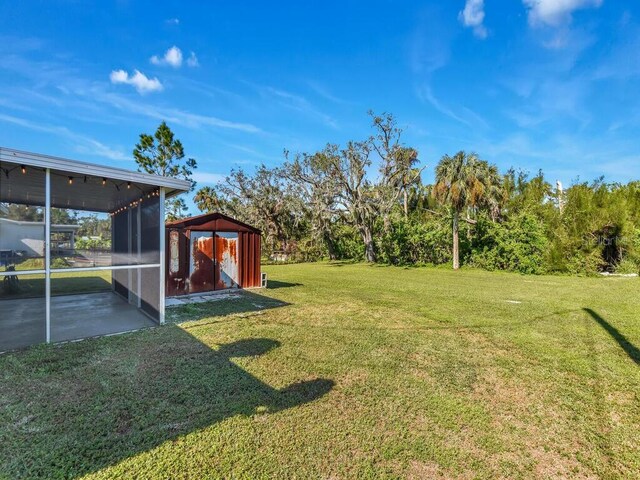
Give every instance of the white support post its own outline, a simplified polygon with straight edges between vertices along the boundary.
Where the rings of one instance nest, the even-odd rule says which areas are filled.
[[[137,264],[141,264],[142,258],[141,250],[142,246],[142,238],[141,229],[142,225],[141,220],[142,213],[141,204],[138,204],[137,209],[137,229],[136,227],[137,235]],[[136,275],[137,279],[137,307],[141,309],[142,303],[142,298],[141,300],[142,292],[141,288],[142,286],[142,273],[139,268]]]
[[[128,242],[127,246],[128,252],[127,263],[131,263],[132,257],[133,248],[132,241],[132,210],[133,209],[129,208],[126,210],[127,214],[127,224]],[[127,277],[128,303],[133,304],[135,293],[133,285],[133,279],[132,270],[127,270]]]
[[[165,247],[165,190],[161,187],[159,191],[159,227],[160,243],[159,241],[160,249],[159,255],[160,261],[159,284],[159,324],[165,324],[165,272],[166,268]]]
[[[51,281],[50,277],[51,273],[51,258],[50,254],[51,248],[50,242],[51,236],[51,178],[50,169],[47,168],[45,178],[45,236],[44,246],[45,246],[45,317],[46,327],[46,342],[50,344],[51,340]]]

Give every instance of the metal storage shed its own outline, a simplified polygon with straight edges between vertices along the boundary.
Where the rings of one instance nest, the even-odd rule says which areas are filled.
[[[0,352],[37,343],[73,340],[92,336],[118,333],[164,322],[165,292],[164,284],[165,258],[164,198],[188,191],[192,185],[186,181],[0,147],[0,218],[26,220],[25,214],[36,218],[38,232],[29,231],[28,240],[40,242],[43,252],[15,246],[25,244],[7,234],[7,229],[0,230]],[[63,211],[93,216],[100,219],[108,229],[105,248],[91,259],[74,245],[60,251],[53,248],[57,234],[52,224],[52,213],[59,214]]]
[[[237,288],[252,288],[261,286],[261,272],[260,268],[261,250],[261,233],[258,229],[220,213],[211,213],[167,223],[166,228],[167,263],[166,278],[166,296],[174,296],[207,292]]]

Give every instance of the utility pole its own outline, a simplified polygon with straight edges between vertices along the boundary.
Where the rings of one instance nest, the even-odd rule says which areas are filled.
[[[563,188],[562,184],[560,180],[556,180],[556,190],[558,205],[560,211],[562,214],[563,208]]]

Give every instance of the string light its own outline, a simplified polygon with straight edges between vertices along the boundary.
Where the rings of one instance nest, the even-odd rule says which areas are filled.
[[[68,184],[71,185],[73,184],[73,178],[74,177],[70,176],[68,178]]]
[[[127,182],[127,189],[130,189],[131,187],[131,182]]]
[[[23,165],[21,165],[21,168],[22,174],[26,174],[26,167]]]
[[[145,196],[144,191],[139,199],[131,201],[129,204],[126,204],[109,213],[112,217],[128,210],[139,207],[144,200]],[[160,197],[160,190],[155,190],[146,194],[146,198],[156,197]],[[118,185],[114,183],[117,189]],[[102,179],[105,181],[107,179]]]
[[[102,178],[102,185],[105,186],[107,181],[106,178]]]

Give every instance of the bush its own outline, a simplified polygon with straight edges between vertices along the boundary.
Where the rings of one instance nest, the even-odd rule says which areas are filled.
[[[633,273],[637,274],[640,270],[638,264],[634,261],[627,258],[620,261],[615,267],[615,273],[620,274],[633,274]]]
[[[590,276],[594,276],[605,270],[607,264],[603,258],[601,249],[595,249],[589,252],[584,252],[580,251],[571,256],[567,262],[567,272],[573,274],[581,274]]]
[[[68,268],[70,265],[66,259],[59,257],[57,257],[52,259],[51,264],[51,268],[55,268],[53,269],[60,268]]]
[[[107,239],[99,238],[100,239],[92,238],[80,238],[75,241],[75,248],[79,250],[107,250],[111,248],[111,241]]]
[[[364,260],[364,245],[360,236],[354,227],[347,225],[339,225],[335,227],[334,237],[336,240],[336,255],[338,259],[349,259],[359,261]]]
[[[489,270],[505,270],[529,274],[540,274],[545,273],[545,257],[548,247],[548,242],[544,232],[544,225],[532,214],[524,212],[502,222],[494,222],[484,217],[479,218],[471,247],[471,253],[469,261],[471,265]]]
[[[377,244],[380,261],[385,263],[397,265],[431,264],[435,265],[447,263],[451,260],[451,235],[448,220],[444,219],[437,219],[419,220],[402,218],[392,222],[391,227],[387,233],[381,235]]]

